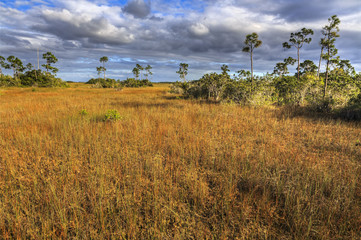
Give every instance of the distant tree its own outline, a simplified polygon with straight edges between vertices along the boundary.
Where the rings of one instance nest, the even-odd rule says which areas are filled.
[[[140,79],[141,81],[143,77],[143,73],[144,67],[139,64],[136,64],[136,68],[138,68],[140,75]]]
[[[2,68],[7,69],[9,68],[8,64],[5,62],[5,58],[2,56],[0,56],[0,77],[3,75]]]
[[[292,33],[291,33],[289,41],[289,44],[288,42],[284,42],[283,45],[284,48],[289,49],[293,46],[297,49],[297,60],[298,64],[297,71],[297,80],[299,80],[300,74],[300,49],[303,47],[304,43],[308,43],[309,44],[312,40],[312,38],[307,38],[308,35],[313,35],[314,33],[312,29],[310,29],[302,28],[300,32]]]
[[[222,65],[221,69],[222,71],[222,75],[229,76],[228,72],[230,71],[228,65]]]
[[[26,66],[26,68],[29,72],[30,71],[33,69],[33,65],[30,63],[29,62]]]
[[[34,72],[34,75],[37,83],[38,78],[38,74],[41,74],[40,72],[38,73],[38,72],[35,68],[31,63],[29,63],[26,65],[26,69],[30,72],[30,71],[33,72]]]
[[[328,19],[329,24],[323,27],[322,32],[323,37],[324,35],[324,39],[322,42],[322,46],[326,51],[326,53],[322,55],[322,59],[326,60],[326,70],[324,84],[324,89],[323,98],[325,98],[327,89],[328,82],[329,68],[331,63],[335,61],[335,57],[338,51],[335,46],[335,42],[337,37],[339,37],[339,27],[340,21],[336,14],[334,15],[329,18]]]
[[[135,67],[134,67],[132,71],[136,79],[138,80],[140,72],[139,68]]]
[[[272,73],[279,75],[281,77],[289,73],[288,70],[288,65],[293,65],[296,61],[296,59],[294,59],[291,57],[290,57],[286,59],[285,58],[283,62],[277,63],[274,69],[274,72]]]
[[[304,62],[300,63],[300,72],[301,74],[308,73],[315,73],[317,69],[317,67],[314,63],[313,61],[309,60],[305,60]]]
[[[104,75],[104,80],[106,80],[105,72],[106,73],[105,63],[108,62],[108,57],[106,56],[101,57],[99,60],[102,64],[103,63],[102,69],[101,70],[103,71]],[[98,71],[98,68],[97,69]]]
[[[103,66],[98,66],[100,67],[96,67],[96,69],[98,74],[98,78],[100,78],[100,74],[104,72],[105,71]]]
[[[244,70],[241,70],[237,71],[239,79],[249,79],[251,76],[251,72],[249,71]]]
[[[147,80],[149,80],[148,77],[154,74],[151,72],[152,67],[149,65],[148,64],[145,68],[146,72],[145,75]]]
[[[9,56],[7,59],[7,60],[9,63],[9,64],[5,66],[8,68],[12,68],[14,73],[14,78],[18,78],[19,77],[19,73],[23,72],[25,69],[22,62],[19,58],[13,56]]]
[[[186,76],[188,73],[188,69],[189,65],[185,63],[180,63],[179,66],[179,70],[175,73],[178,73],[180,76],[181,80],[183,80],[183,82],[186,82]]]
[[[49,70],[54,73],[54,74],[58,72],[58,68],[51,66],[51,64],[53,64],[57,62],[59,60],[50,52],[46,52],[48,53],[43,54],[43,59],[47,60],[46,61],[46,64],[41,65],[45,68],[46,68],[46,71],[49,72]]]
[[[244,52],[250,53],[251,65],[251,89],[253,89],[253,78],[254,80],[253,73],[253,53],[254,49],[259,47],[262,45],[262,41],[258,39],[258,34],[254,32],[254,33],[247,35],[245,40],[244,43],[246,46],[241,50]]]
[[[351,76],[355,76],[356,74],[355,68],[351,65],[350,60],[339,60],[337,63],[337,68],[339,69],[343,69],[341,70],[345,73],[344,74]]]

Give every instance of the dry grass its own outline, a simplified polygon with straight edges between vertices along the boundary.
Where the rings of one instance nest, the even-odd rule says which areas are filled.
[[[0,239],[42,239],[46,238],[101,239],[361,239],[361,124],[301,116],[293,117],[291,113],[277,109],[240,107],[235,105],[218,105],[174,98],[167,91],[167,86],[159,85],[153,88],[116,90],[90,89],[80,85],[72,85],[78,88],[62,89],[16,89],[2,90],[0,96]],[[114,122],[101,120],[108,109],[116,109],[121,115],[121,120]],[[89,114],[82,116],[78,113],[85,108]]]

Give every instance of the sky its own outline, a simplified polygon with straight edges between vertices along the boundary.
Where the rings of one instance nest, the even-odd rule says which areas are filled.
[[[300,31],[303,27],[313,29],[312,42],[303,46],[300,52],[301,62],[307,59],[313,60],[317,65],[321,50],[319,45],[322,27],[328,24],[328,18],[333,15],[337,15],[341,21],[339,36],[336,42],[340,59],[349,59],[357,72],[361,72],[361,0],[195,0],[47,0],[0,0],[0,55],[5,57],[13,55],[21,59],[25,64],[30,63],[37,66],[37,48],[41,54],[50,51],[60,60],[53,66],[60,68],[57,76],[67,81],[86,81],[97,76],[96,67],[101,66],[100,57],[107,56],[110,60],[106,63],[107,77],[123,80],[133,76],[132,71],[136,64],[153,66],[151,80],[155,82],[180,80],[176,72],[182,62],[189,63],[188,80],[199,79],[204,73],[219,72],[222,64],[227,64],[233,74],[241,69],[250,70],[250,54],[242,52],[246,35],[256,31],[263,42],[262,46],[254,50],[254,72],[258,75],[272,73],[276,63],[290,56],[296,59],[297,53],[295,48],[284,50],[281,43],[288,41],[291,33]],[[290,68],[290,72],[295,72],[296,66]],[[40,65],[46,62],[41,58]],[[12,74],[8,69],[5,73]]]

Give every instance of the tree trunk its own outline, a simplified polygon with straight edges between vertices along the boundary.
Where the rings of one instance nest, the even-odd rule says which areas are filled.
[[[325,99],[326,95],[328,81],[328,77],[329,65],[330,60],[329,59],[327,60],[326,69],[325,79],[324,86],[324,90],[323,99]],[[329,48],[328,53],[329,55],[330,50]]]
[[[253,74],[253,50],[251,49],[250,57],[251,59],[251,91],[253,91],[253,77],[254,79]]]
[[[105,68],[105,62],[103,62],[103,66],[104,76],[104,82],[106,80],[105,71],[106,71]]]
[[[321,52],[320,56],[318,69],[317,76],[318,78],[320,75],[320,70],[322,58],[323,51],[324,47],[321,47]]]
[[[300,76],[300,56],[299,52],[300,48],[297,48],[298,61],[297,74],[297,78],[299,82]]]

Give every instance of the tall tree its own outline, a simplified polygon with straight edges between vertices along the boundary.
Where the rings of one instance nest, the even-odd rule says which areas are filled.
[[[106,56],[104,56],[99,59],[99,60],[102,64],[103,62],[102,70],[104,73],[104,80],[106,80],[105,72],[106,73],[105,63],[108,62],[108,57]]]
[[[8,64],[5,62],[5,58],[2,56],[0,56],[0,76],[1,78],[3,74],[2,72],[2,68],[7,69],[9,68]]]
[[[140,72],[140,70],[136,67],[134,67],[132,71],[136,79],[138,80]]]
[[[250,53],[251,65],[251,89],[253,89],[253,78],[254,80],[253,73],[253,53],[254,49],[259,47],[262,45],[262,41],[258,39],[258,34],[254,32],[254,33],[247,35],[245,40],[244,43],[246,46],[241,50],[244,52]]]
[[[136,64],[136,68],[138,68],[140,75],[140,79],[141,81],[143,77],[143,73],[144,67],[139,64]]]
[[[179,66],[179,70],[175,73],[177,73],[181,76],[179,77],[184,81],[182,82],[186,82],[186,76],[188,73],[188,69],[189,65],[185,63],[180,63]]]
[[[8,68],[12,68],[14,73],[14,78],[15,78],[19,77],[19,73],[23,72],[25,69],[22,62],[19,58],[13,56],[9,56],[7,59],[7,60],[9,63],[9,64],[5,66]]]
[[[43,54],[43,59],[47,60],[46,61],[46,64],[41,65],[46,68],[47,72],[49,72],[49,70],[55,74],[59,70],[55,67],[51,66],[51,64],[53,64],[57,62],[59,60],[50,52],[46,52],[48,53]]]
[[[147,80],[149,80],[148,77],[154,74],[151,72],[152,67],[148,64],[145,68],[146,72],[145,75]]]
[[[298,64],[297,71],[297,78],[299,81],[300,75],[300,49],[303,47],[304,43],[308,43],[309,44],[312,40],[312,38],[308,38],[307,36],[309,35],[313,35],[314,33],[312,29],[310,29],[302,28],[301,31],[295,33],[291,33],[290,36],[289,42],[284,42],[283,45],[284,48],[289,49],[293,46],[297,49],[297,60]]]
[[[329,18],[328,19],[329,24],[323,27],[322,32],[323,37],[324,35],[324,39],[325,40],[321,41],[322,46],[326,51],[326,53],[322,55],[322,59],[326,60],[326,70],[324,83],[324,87],[323,98],[325,98],[327,89],[328,82],[329,68],[331,63],[335,61],[335,57],[338,51],[335,46],[335,42],[337,37],[339,37],[339,27],[340,21],[336,14],[334,15]]]

